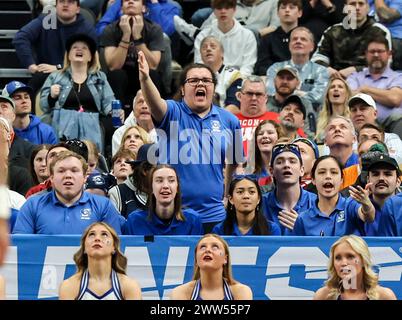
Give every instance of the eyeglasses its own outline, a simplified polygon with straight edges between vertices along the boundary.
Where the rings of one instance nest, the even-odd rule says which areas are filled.
[[[265,93],[257,92],[246,91],[241,93],[245,95],[249,98],[251,98],[255,95],[257,99],[259,99],[265,96]]]
[[[213,84],[214,82],[212,78],[189,78],[185,80],[184,83],[188,83],[191,86],[196,87],[201,81],[205,86],[209,86]]]
[[[241,180],[245,179],[253,181],[258,181],[258,179],[257,175],[253,174],[235,174],[232,176],[232,180],[235,181]]]
[[[383,54],[387,52],[387,50],[383,49],[374,50],[374,49],[372,50],[368,50],[367,52],[372,55],[376,54],[377,53],[379,55]]]
[[[293,143],[286,144],[280,143],[282,144],[276,144],[272,149],[272,154],[286,151],[287,150],[292,152],[296,151],[296,152],[300,153],[300,149],[299,146]]]
[[[76,0],[59,0],[58,2],[62,4],[72,4],[78,1]]]

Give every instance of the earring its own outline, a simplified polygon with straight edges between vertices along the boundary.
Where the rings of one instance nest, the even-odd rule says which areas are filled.
[[[115,251],[113,251],[112,254],[113,255],[117,252]]]

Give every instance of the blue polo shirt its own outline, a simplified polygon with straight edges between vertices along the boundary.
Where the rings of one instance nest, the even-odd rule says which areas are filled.
[[[263,198],[262,205],[263,211],[266,216],[268,220],[275,222],[280,227],[282,235],[293,235],[292,231],[280,224],[278,217],[279,212],[284,209],[279,203],[277,199],[276,194],[277,189],[275,188],[273,191],[263,194]],[[313,206],[317,198],[316,194],[309,192],[301,188],[301,192],[300,197],[296,205],[293,209],[299,213],[307,210]]]
[[[223,171],[225,164],[225,156],[231,159],[230,163],[243,163],[243,151],[241,130],[239,120],[234,115],[220,107],[213,105],[210,112],[202,119],[183,102],[167,100],[167,113],[161,122],[155,124],[157,128],[159,148],[159,163],[170,163],[177,170],[180,180],[183,204],[198,212],[203,223],[215,222],[224,220],[226,212],[223,204],[224,188],[224,178]]]
[[[382,208],[375,202],[371,196],[370,195],[370,199],[375,208],[375,218],[373,222],[364,224],[364,236],[379,236],[379,233],[380,221],[382,218],[383,213],[382,212]]]
[[[123,228],[123,233],[126,235],[201,235],[204,233],[200,217],[193,209],[184,209],[182,210],[185,220],[183,221],[178,221],[174,215],[171,223],[167,224],[163,221],[155,214],[153,214],[151,220],[148,220],[148,211],[142,210],[137,210],[130,214]]]
[[[326,214],[321,212],[318,207],[318,200],[314,202],[314,205],[306,211],[300,213],[295,223],[294,230],[294,235],[301,236],[340,236],[352,234],[362,235],[363,225],[364,223],[360,219],[358,215],[358,210],[361,205],[351,198],[346,199],[339,194],[339,197],[335,209],[329,216]]]
[[[121,234],[120,219],[120,214],[108,198],[84,192],[82,193],[81,198],[72,205],[68,207],[61,203],[56,196],[55,190],[36,196],[31,196],[21,208],[16,221],[13,232],[15,234],[46,234],[50,235],[69,234],[82,234],[85,229],[92,223],[100,221],[105,222],[115,229],[118,234]]]
[[[9,230],[11,231],[9,231],[11,234],[14,228],[17,217],[18,216],[19,210],[15,209],[16,208],[11,208],[11,214],[9,220]]]
[[[378,228],[378,236],[402,236],[402,193],[400,193],[387,199],[381,211],[381,214],[379,219]]]
[[[267,221],[269,229],[270,227],[270,232],[271,232],[270,236],[280,236],[281,234],[281,230],[279,226],[275,223],[268,220]],[[253,236],[254,234],[252,228],[245,234],[242,234],[239,228],[237,223],[234,223],[233,228],[233,232],[229,235],[238,236]],[[224,232],[224,222],[222,222],[218,224],[213,228],[212,233],[214,233],[220,235],[226,235]]]

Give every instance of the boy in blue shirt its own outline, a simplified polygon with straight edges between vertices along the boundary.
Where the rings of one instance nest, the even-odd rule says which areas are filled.
[[[262,202],[264,213],[270,221],[276,222],[281,228],[282,235],[292,235],[292,231],[299,212],[304,211],[312,207],[313,203],[317,198],[315,194],[308,192],[301,188],[300,183],[301,178],[304,174],[304,169],[301,155],[299,147],[295,144],[278,144],[273,147],[270,168],[270,174],[274,177],[275,187],[273,191],[263,195],[263,202]]]
[[[84,192],[83,187],[85,182],[87,167],[85,160],[79,155],[73,152],[66,151],[57,155],[50,165],[50,179],[54,190],[37,196],[30,197],[20,210],[13,231],[16,234],[81,234],[92,223],[98,221],[102,221],[107,223],[116,230],[117,233],[121,234],[120,219],[120,215],[111,202],[107,198]]]

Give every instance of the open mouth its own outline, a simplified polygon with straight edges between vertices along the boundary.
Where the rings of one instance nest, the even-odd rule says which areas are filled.
[[[81,58],[83,57],[83,53],[79,52],[77,52],[75,56]]]
[[[293,117],[289,116],[287,116],[283,119],[290,122],[293,122],[294,121]]]
[[[206,93],[205,90],[201,89],[197,89],[195,95],[196,97],[200,97],[204,98],[206,97]]]
[[[271,144],[271,140],[265,139],[261,141],[261,145],[270,145]]]
[[[281,174],[286,177],[293,176],[292,172],[290,171],[285,171]]]
[[[329,191],[333,189],[334,187],[334,186],[331,182],[327,182],[323,185],[323,189],[327,191]]]
[[[342,268],[341,267],[340,272],[346,274],[350,274],[351,272],[351,267],[349,266],[347,266]]]
[[[212,261],[213,260],[211,256],[207,255],[206,254],[203,258],[204,261]]]
[[[67,187],[72,186],[73,186],[75,185],[71,182],[66,182],[62,184],[64,185],[62,186],[69,186]]]

